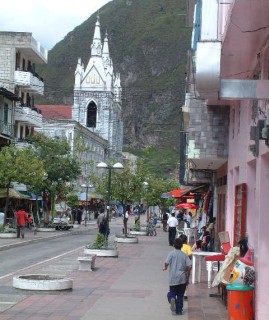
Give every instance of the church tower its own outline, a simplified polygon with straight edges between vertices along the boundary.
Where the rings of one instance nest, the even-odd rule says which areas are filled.
[[[106,31],[103,43],[102,44],[99,17],[97,17],[91,48],[91,55],[88,63],[85,69],[80,57],[75,71],[74,102],[72,109],[72,119],[78,122],[99,136],[108,141],[108,157],[121,157],[123,138],[123,127],[121,109],[121,93],[120,74],[114,74],[112,60],[109,53],[108,36]]]

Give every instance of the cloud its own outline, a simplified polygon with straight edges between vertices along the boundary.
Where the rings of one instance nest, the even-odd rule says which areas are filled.
[[[40,42],[43,47],[50,49],[58,42],[62,40],[68,32],[72,31],[77,26],[81,24],[100,8],[111,0],[78,0],[74,1],[58,0],[25,0],[23,1],[11,0],[1,1],[0,8],[0,13],[1,17],[0,22],[0,31],[31,32],[36,40]]]

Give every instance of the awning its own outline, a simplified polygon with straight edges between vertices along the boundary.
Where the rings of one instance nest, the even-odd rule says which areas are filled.
[[[22,194],[21,192],[17,191],[14,189],[10,188],[9,191],[9,198],[20,199],[28,199],[30,198],[29,195]],[[1,188],[0,191],[0,198],[7,198],[7,192],[6,188]]]
[[[179,189],[175,189],[171,191],[170,192],[171,196],[174,198],[179,198],[186,194],[192,190],[192,187],[184,187]]]
[[[202,186],[190,186],[177,189],[175,189],[169,192],[173,198],[179,198],[183,197],[183,196],[188,194],[188,193],[199,189],[205,187],[205,185],[200,185]]]
[[[168,192],[166,193],[162,193],[161,198],[165,199],[172,198],[172,195]]]
[[[102,198],[101,195],[93,193],[89,193],[87,199],[89,202],[92,199],[98,199]],[[78,196],[78,200],[81,201],[86,201],[86,192],[81,192],[83,193],[79,193]]]

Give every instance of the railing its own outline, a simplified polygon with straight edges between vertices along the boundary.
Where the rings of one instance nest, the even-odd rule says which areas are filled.
[[[40,110],[33,106],[22,105],[18,105],[17,103],[15,110],[15,120],[18,121],[26,122],[38,127],[42,127],[42,114]]]
[[[0,120],[0,134],[7,135],[5,136],[13,137],[14,133],[14,125],[13,125],[9,123],[8,124],[3,121]]]

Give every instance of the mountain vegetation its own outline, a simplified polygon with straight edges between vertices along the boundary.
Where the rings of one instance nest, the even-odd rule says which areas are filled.
[[[55,45],[49,52],[48,62],[47,66],[40,66],[38,71],[45,80],[45,98],[38,103],[63,104],[73,104],[74,74],[79,56],[85,65],[88,63],[96,18],[98,13],[100,20],[102,37],[108,31],[110,54],[112,58],[115,71],[120,73],[123,94],[124,149],[137,154],[146,148],[152,155],[152,170],[158,172],[169,172],[176,169],[179,156],[179,121],[180,107],[184,104],[187,51],[190,45],[191,33],[191,27],[186,25],[188,10],[186,0],[113,0],[107,4],[81,24],[67,34],[63,40]]]

